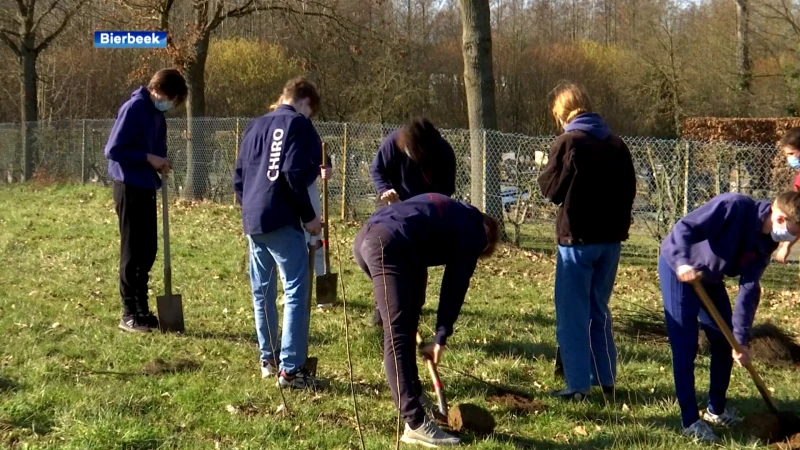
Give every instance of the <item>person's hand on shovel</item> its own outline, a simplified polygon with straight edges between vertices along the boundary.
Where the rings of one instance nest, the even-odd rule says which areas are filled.
[[[399,201],[399,196],[397,193],[393,188],[382,193],[380,197],[381,200],[384,200],[389,204]]]
[[[695,268],[689,265],[682,265],[677,268],[676,273],[677,276],[680,281],[686,283],[690,283],[694,281],[699,278],[699,272],[695,270]]]
[[[430,343],[423,346],[420,350],[424,357],[431,360],[435,365],[438,365],[440,361],[445,350],[445,346],[433,343]]]
[[[172,168],[170,162],[165,158],[152,154],[147,154],[147,162],[157,171],[161,173],[169,173]]]
[[[320,218],[317,216],[311,221],[304,224],[304,228],[310,235],[315,236],[319,235],[321,233],[322,229]]]
[[[751,359],[749,347],[745,346],[740,346],[742,352],[740,353],[733,349],[732,350],[732,356],[735,362],[741,367],[745,366],[751,362]]]

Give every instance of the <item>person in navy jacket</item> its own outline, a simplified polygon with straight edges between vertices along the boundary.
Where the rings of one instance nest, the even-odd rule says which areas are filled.
[[[453,149],[430,121],[424,118],[415,118],[385,138],[379,148],[370,168],[370,176],[374,187],[380,199],[388,203],[403,201],[414,196],[431,192],[452,196],[455,191],[456,161]],[[379,311],[375,310],[372,320],[373,325],[381,326]],[[424,302],[425,290],[420,293]]]
[[[419,299],[425,288],[427,267],[444,265],[434,342],[423,351],[438,363],[458,317],[478,259],[491,255],[499,239],[499,228],[496,221],[468,204],[454,200],[445,195],[430,193],[416,196],[383,208],[374,213],[358,234],[354,243],[354,252],[357,263],[372,280],[376,307],[382,315],[385,371],[393,397],[406,421],[404,442],[436,446],[458,444],[458,439],[443,432],[427,418],[420,400],[422,392],[416,365],[416,336],[422,305]]]
[[[188,93],[184,77],[175,69],[164,69],[157,72],[151,79],[147,87],[137,88],[119,110],[104,151],[108,164],[109,177],[114,180],[113,195],[120,233],[120,246],[119,287],[122,303],[122,316],[118,327],[124,331],[135,332],[147,332],[158,328],[158,320],[150,311],[148,303],[148,288],[149,274],[157,254],[157,217],[156,194],[162,183],[158,173],[167,173],[172,169],[167,157],[167,127],[164,113],[184,103]]]
[[[800,233],[800,193],[785,192],[772,202],[757,201],[743,195],[730,193],[719,195],[678,221],[662,243],[658,269],[665,310],[667,327],[673,358],[673,371],[676,393],[681,412],[684,435],[710,442],[720,440],[708,425],[732,426],[739,421],[734,412],[726,407],[726,396],[734,359],[740,366],[749,361],[750,334],[761,295],[760,280],[779,242],[792,242]],[[698,318],[710,344],[711,359],[708,407],[701,420],[698,411],[695,390],[694,363],[698,348]],[[702,283],[721,315],[732,329],[736,340],[742,347],[743,353],[734,352],[722,333],[705,310],[690,284],[701,275]],[[739,290],[732,310],[723,277],[739,277]]]
[[[242,209],[243,229],[248,238],[250,257],[250,274],[254,305],[255,322],[259,344],[262,378],[278,375],[278,386],[299,389],[314,389],[322,387],[322,383],[304,370],[309,330],[308,302],[311,284],[307,262],[308,252],[303,228],[312,235],[319,235],[321,228],[320,217],[316,214],[307,188],[319,176],[321,161],[321,140],[309,118],[319,109],[320,97],[314,84],[303,78],[296,78],[287,82],[283,91],[281,104],[273,111],[252,121],[244,133],[233,176],[234,193]],[[279,274],[283,285],[285,302],[280,354],[276,354],[278,323],[276,304],[278,278]]]

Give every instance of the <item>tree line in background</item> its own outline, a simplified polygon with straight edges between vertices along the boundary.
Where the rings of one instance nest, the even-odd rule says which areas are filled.
[[[144,83],[153,72],[165,66],[180,66],[189,80],[191,97],[186,109],[187,116],[256,116],[264,113],[288,77],[305,73],[316,81],[323,95],[322,120],[397,123],[421,113],[443,128],[491,128],[530,135],[557,131],[548,111],[549,94],[561,79],[583,83],[593,95],[596,108],[604,114],[617,134],[677,137],[684,116],[751,117],[797,115],[800,84],[800,23],[794,20],[800,6],[796,0],[428,0],[0,0],[0,90],[0,122],[112,117],[134,87]],[[93,30],[164,29],[170,32],[170,45],[165,51],[93,49]],[[193,129],[187,121],[187,152],[209,135]],[[473,179],[485,167],[472,158]],[[205,186],[200,181],[193,187],[200,195]]]

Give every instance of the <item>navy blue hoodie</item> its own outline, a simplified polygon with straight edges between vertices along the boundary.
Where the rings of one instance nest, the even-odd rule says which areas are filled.
[[[104,150],[105,155],[108,160],[108,173],[112,179],[134,187],[145,189],[158,189],[161,185],[161,180],[157,172],[147,161],[147,154],[152,154],[166,158],[167,150],[166,121],[163,113],[155,107],[151,99],[149,91],[142,87],[133,92],[130,99],[124,103],[119,110]]]
[[[253,120],[244,133],[233,176],[233,186],[237,200],[242,206],[242,217],[244,233],[249,235],[267,233],[288,225],[300,228],[300,221],[307,223],[316,217],[308,192],[308,187],[319,175],[321,160],[321,140],[310,120],[287,105],[280,105],[276,110]]]
[[[739,277],[739,289],[733,315],[734,336],[741,345],[749,345],[750,331],[760,299],[760,279],[778,245],[769,234],[762,233],[763,222],[771,215],[771,203],[752,199],[740,194],[729,193],[717,196],[677,222],[661,246],[661,255],[674,271],[681,265],[689,265],[702,272],[704,283],[720,283],[724,276]]]
[[[396,146],[396,140],[400,131],[396,130],[384,139],[370,167],[370,175],[373,185],[379,196],[386,191],[394,189],[397,193],[401,201],[423,193],[434,192],[449,196],[453,195],[455,191],[455,183],[456,163],[453,149],[447,141],[442,138],[440,147],[432,160],[432,165],[426,171]]]
[[[447,338],[453,333],[453,326],[459,314],[479,257],[488,244],[484,224],[483,214],[474,207],[466,203],[454,200],[442,194],[429,193],[416,196],[380,209],[371,216],[368,222],[382,225],[391,235],[392,240],[400,240],[414,259],[411,264],[427,267],[445,265],[441,288],[436,329],[435,342],[445,346]]]

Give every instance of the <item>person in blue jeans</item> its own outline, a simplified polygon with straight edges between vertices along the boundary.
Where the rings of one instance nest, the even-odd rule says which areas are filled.
[[[720,440],[709,425],[730,426],[740,422],[734,410],[727,408],[726,396],[734,360],[742,366],[750,360],[749,349],[750,334],[761,293],[760,280],[780,242],[793,242],[800,233],[800,192],[785,192],[772,202],[754,200],[744,195],[732,193],[719,195],[678,221],[662,244],[658,268],[672,358],[676,394],[681,411],[683,434],[694,439],[716,443]],[[698,320],[709,341],[711,357],[708,406],[701,419],[698,409],[695,388],[694,363],[698,349]],[[733,331],[734,338],[742,347],[742,354],[733,350],[718,327],[705,309],[690,283],[701,275],[702,284],[722,317]],[[735,308],[731,307],[724,281],[726,277],[739,277],[739,288]]]
[[[632,219],[632,206],[636,191],[636,179],[631,155],[625,143],[611,133],[605,121],[591,110],[591,103],[585,92],[575,85],[567,83],[558,90],[553,106],[553,115],[565,132],[557,138],[552,147],[547,165],[537,180],[544,196],[559,207],[556,222],[558,251],[555,286],[556,334],[566,385],[552,394],[566,400],[582,400],[589,395],[592,385],[601,386],[605,394],[613,394],[616,375],[616,356],[609,305],[620,257],[621,242],[627,239]]]
[[[252,121],[244,133],[233,176],[233,185],[237,200],[242,206],[243,229],[248,238],[250,258],[250,276],[253,295],[255,322],[259,345],[262,377],[278,376],[278,386],[299,389],[318,389],[325,384],[303,369],[307,354],[309,326],[308,300],[311,288],[306,241],[303,228],[312,235],[319,235],[321,228],[320,217],[315,213],[307,188],[319,176],[321,159],[321,139],[309,119],[319,108],[320,97],[314,85],[303,77],[287,81],[283,91],[281,105],[271,112]],[[280,276],[284,291],[284,318],[281,344],[278,348],[277,283]]]

